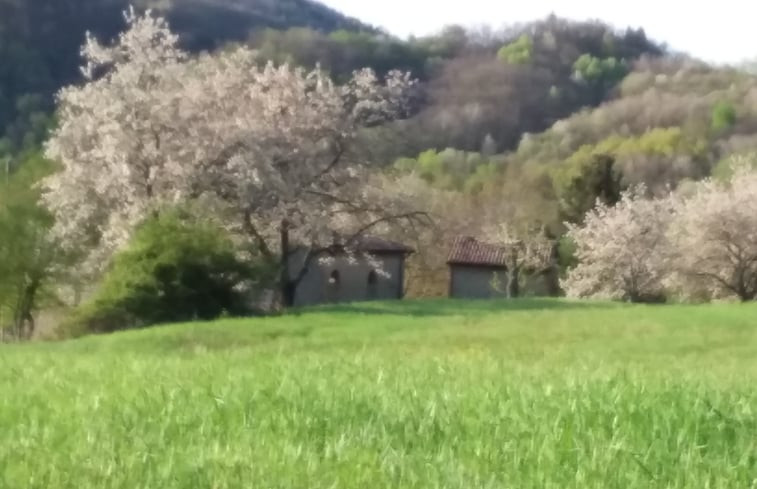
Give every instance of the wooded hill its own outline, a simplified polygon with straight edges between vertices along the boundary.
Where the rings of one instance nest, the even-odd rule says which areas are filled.
[[[102,41],[114,38],[124,27],[123,12],[132,4],[138,9],[152,8],[168,18],[174,30],[181,35],[184,46],[194,51],[216,49],[229,42],[246,40],[252,32],[263,28],[285,29],[296,26],[327,32],[343,29],[371,32],[376,30],[311,0],[14,0],[0,0],[0,133],[9,136],[4,147],[22,145],[24,137],[39,142],[45,127],[42,115],[53,110],[52,96],[60,87],[78,80],[80,60],[79,52],[87,31]]]
[[[439,295],[445,272],[443,244],[459,233],[479,235],[485,224],[484,214],[529,234],[535,229],[557,242],[566,234],[565,222],[579,223],[599,199],[612,206],[632,186],[644,183],[653,195],[729,170],[731,156],[757,150],[757,77],[745,70],[712,66],[685,56],[671,54],[639,29],[618,30],[596,21],[578,22],[553,17],[499,30],[469,30],[451,25],[432,36],[402,40],[308,0],[217,0],[161,1],[137,1],[137,10],[152,7],[164,13],[185,47],[194,52],[220,50],[236,43],[255,48],[253,63],[270,61],[311,68],[318,65],[338,83],[347,82],[354,71],[367,66],[382,75],[394,70],[409,71],[419,80],[408,111],[403,111],[403,120],[359,130],[360,142],[353,150],[361,161],[371,161],[392,188],[408,174],[420,175],[423,188],[410,192],[440,221],[434,235],[424,235],[415,246],[419,251],[407,275],[423,290],[410,290],[413,295]],[[0,164],[17,173],[4,182],[16,192],[0,192],[0,205],[9,209],[39,198],[29,176],[50,170],[38,151],[54,123],[54,93],[65,85],[79,83],[79,51],[87,30],[103,41],[112,38],[125,27],[122,13],[128,0],[0,0]],[[572,256],[569,250],[561,254],[563,270]],[[4,217],[15,226],[17,213],[7,212]],[[40,228],[47,225],[47,216],[40,213]]]

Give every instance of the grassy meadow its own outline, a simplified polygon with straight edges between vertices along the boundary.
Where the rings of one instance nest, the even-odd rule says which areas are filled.
[[[0,346],[0,489],[188,488],[561,488],[757,488],[757,305],[639,306],[547,300],[510,302],[409,302],[322,308],[281,317],[171,326],[67,342]]]

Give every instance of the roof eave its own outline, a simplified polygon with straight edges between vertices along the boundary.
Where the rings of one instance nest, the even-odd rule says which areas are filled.
[[[448,261],[447,264],[449,266],[462,266],[478,268],[493,268],[502,269],[506,270],[508,268],[505,264],[483,263],[476,263],[456,261]]]

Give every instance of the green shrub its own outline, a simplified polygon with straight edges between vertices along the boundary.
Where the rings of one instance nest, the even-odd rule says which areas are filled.
[[[520,65],[529,63],[532,59],[534,46],[531,37],[525,34],[524,34],[515,41],[503,46],[498,52],[498,58],[510,64],[515,64]]]
[[[227,314],[240,315],[251,312],[245,300],[241,285],[262,271],[237,258],[234,245],[222,229],[208,221],[191,220],[177,211],[170,211],[147,221],[138,229],[128,247],[116,255],[94,298],[75,312],[64,329],[68,335],[109,332],[118,330],[144,327],[161,323],[213,319]]]
[[[561,274],[565,274],[568,269],[574,267],[578,264],[578,259],[576,255],[577,251],[577,247],[574,241],[567,235],[562,237],[558,241],[558,263]]]
[[[587,53],[580,56],[574,63],[574,76],[579,79],[585,82],[596,83],[603,83],[612,86],[619,82],[625,77],[628,72],[628,68],[624,62],[612,57],[601,59]]]
[[[713,107],[711,125],[713,130],[717,132],[721,132],[729,130],[736,123],[737,117],[736,111],[732,104],[725,102],[720,102]]]
[[[720,160],[714,167],[712,171],[712,176],[713,178],[722,182],[729,182],[739,168],[744,168],[750,170],[757,170],[757,152],[753,151],[749,152],[732,154]]]
[[[557,168],[553,175],[553,185],[560,204],[560,209],[563,219],[572,222],[581,222],[586,212],[595,207],[598,200],[609,205],[613,205],[620,200],[621,193],[624,189],[622,172],[618,167],[615,156],[611,154],[595,153],[574,161],[568,160],[567,164]]]

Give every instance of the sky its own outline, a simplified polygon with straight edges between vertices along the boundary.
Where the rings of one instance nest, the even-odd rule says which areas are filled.
[[[656,41],[665,43],[673,50],[687,53],[712,63],[738,63],[748,59],[757,59],[757,1],[748,0],[514,0],[320,0],[325,4],[367,23],[381,27],[401,37],[412,35],[420,36],[436,32],[446,25],[457,24],[473,27],[487,25],[496,28],[543,18],[552,13],[562,17],[581,20],[600,19],[618,28],[643,27],[648,36]]]

